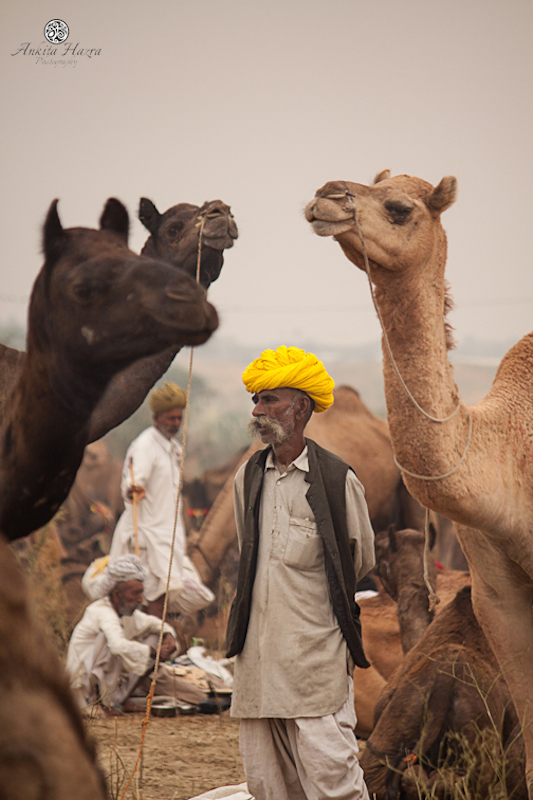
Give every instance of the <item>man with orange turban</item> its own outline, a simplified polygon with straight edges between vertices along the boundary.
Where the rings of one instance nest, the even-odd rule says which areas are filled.
[[[185,531],[180,508],[176,520],[175,548],[171,553],[171,547],[181,466],[181,447],[177,439],[187,398],[186,390],[173,383],[166,383],[150,392],[148,401],[153,417],[153,425],[141,433],[130,445],[124,463],[122,481],[122,492],[126,507],[116,526],[110,550],[110,564],[118,557],[135,552],[135,531],[133,502],[134,496],[137,504],[137,536],[140,549],[139,555],[147,574],[144,583],[144,594],[149,614],[162,617],[169,566],[172,561],[169,589],[168,611],[188,616],[214,600],[214,594],[203,584],[197,571],[185,552]]]
[[[236,655],[232,715],[241,718],[241,753],[249,790],[257,800],[369,800],[357,754],[352,680],[353,666],[369,667],[363,650],[358,609],[354,599],[356,584],[374,565],[373,534],[361,484],[349,466],[305,436],[303,431],[312,413],[323,413],[332,405],[334,383],[317,357],[298,348],[285,346],[263,352],[243,373],[243,381],[255,404],[251,429],[267,447],[256,452],[237,472],[234,489],[236,522],[241,553],[236,594],[228,623],[227,638],[228,656]]]

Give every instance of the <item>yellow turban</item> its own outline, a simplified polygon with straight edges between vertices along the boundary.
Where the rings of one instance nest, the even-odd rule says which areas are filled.
[[[153,414],[161,414],[176,408],[184,408],[187,400],[187,394],[184,389],[173,383],[165,382],[163,386],[152,391],[149,396],[149,406]]]
[[[314,402],[316,412],[323,412],[332,405],[334,382],[316,356],[295,347],[280,346],[275,351],[267,349],[247,367],[242,376],[246,389],[251,393],[257,393],[267,389],[273,389],[285,387],[297,389],[309,395]]]

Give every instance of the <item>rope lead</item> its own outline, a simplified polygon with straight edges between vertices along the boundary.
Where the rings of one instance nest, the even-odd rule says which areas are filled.
[[[150,714],[155,692],[156,678],[158,670],[168,603],[168,597],[172,566],[172,558],[174,550],[179,506],[183,482],[183,470],[185,457],[189,412],[189,408],[194,348],[191,346],[189,365],[187,392],[183,430],[182,456],[180,468],[180,473],[174,518],[170,552],[170,556],[162,618],[154,668],[150,689],[147,698],[146,714],[142,722],[142,732],[139,750],[136,761],[131,774],[119,799],[123,800],[139,765],[142,757],[146,732],[150,719]],[[196,282],[199,283],[201,259],[201,252],[202,238],[205,221],[205,215],[201,220],[199,235],[196,276]]]

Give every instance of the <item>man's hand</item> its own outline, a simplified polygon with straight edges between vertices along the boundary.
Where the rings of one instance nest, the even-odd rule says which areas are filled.
[[[137,502],[141,501],[146,495],[146,491],[142,486],[138,485],[133,485],[128,487],[127,494],[128,500],[133,501],[134,496]]]
[[[165,661],[169,659],[171,654],[177,649],[178,645],[175,639],[171,633],[168,632],[164,634],[161,646],[160,657],[160,661]],[[150,647],[150,653],[151,657],[155,659],[156,655],[156,648]]]
[[[166,632],[163,638],[161,649],[160,660],[165,661],[169,659],[171,654],[177,649],[177,643],[175,639],[170,632]]]

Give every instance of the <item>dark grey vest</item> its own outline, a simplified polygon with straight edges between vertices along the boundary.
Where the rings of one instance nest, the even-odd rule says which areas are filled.
[[[309,471],[305,479],[310,484],[306,496],[323,542],[326,572],[333,610],[355,664],[362,668],[370,666],[364,654],[361,636],[360,611],[354,599],[356,580],[353,559],[353,546],[349,540],[346,518],[345,489],[346,474],[350,467],[339,458],[308,439]],[[259,511],[266,459],[270,448],[252,454],[245,469],[244,490],[244,532],[240,557],[236,594],[231,610],[226,633],[227,657],[239,654],[243,649],[248,626],[253,588],[256,571],[259,540]]]

